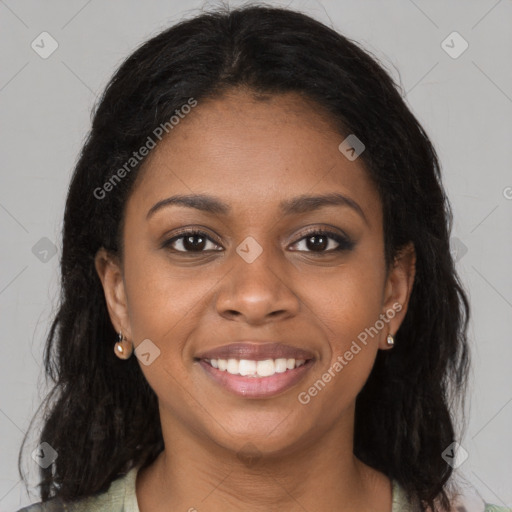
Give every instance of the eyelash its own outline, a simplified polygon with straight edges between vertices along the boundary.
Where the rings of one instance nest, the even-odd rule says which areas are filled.
[[[337,233],[323,229],[312,229],[303,234],[301,238],[292,244],[293,245],[313,236],[325,236],[335,241],[339,245],[335,249],[316,251],[296,251],[299,252],[305,252],[322,255],[351,250],[355,245],[352,240]],[[192,236],[199,236],[216,244],[218,243],[214,240],[203,231],[191,229],[181,232],[180,234],[171,238],[163,243],[162,247],[169,248],[175,253],[190,254],[208,252],[203,250],[197,251],[184,251],[172,249],[172,244],[181,239]]]

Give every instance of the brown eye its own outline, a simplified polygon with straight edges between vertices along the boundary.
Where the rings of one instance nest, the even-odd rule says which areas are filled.
[[[328,247],[329,243],[329,238],[324,235],[314,235],[306,238],[306,246],[309,250],[316,251],[323,251]]]
[[[349,250],[353,248],[354,244],[352,241],[336,233],[328,231],[317,230],[308,234],[293,245],[298,246],[297,251],[305,252],[328,253],[340,251]]]
[[[188,235],[183,237],[182,244],[185,250],[189,251],[196,251],[196,250],[200,251],[204,249],[206,244],[207,239],[199,235]]]
[[[163,246],[168,247],[177,252],[204,252],[210,250],[216,250],[217,244],[209,237],[205,233],[198,231],[187,231],[164,242]]]

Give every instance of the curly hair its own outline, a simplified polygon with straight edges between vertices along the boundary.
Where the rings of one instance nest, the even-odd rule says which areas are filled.
[[[416,275],[407,313],[396,335],[396,345],[393,351],[379,351],[368,379],[356,400],[354,454],[362,461],[399,482],[411,498],[419,499],[423,510],[449,507],[447,488],[452,469],[440,455],[456,438],[456,411],[463,412],[469,365],[467,331],[469,304],[448,247],[453,215],[442,184],[438,157],[426,133],[404,101],[400,88],[373,56],[338,32],[297,11],[264,6],[207,11],[174,25],[141,45],[117,70],[96,106],[90,131],[72,176],[64,212],[60,302],[47,336],[44,355],[45,372],[53,387],[40,408],[45,412],[40,440],[49,443],[59,454],[52,466],[40,469],[40,492],[43,502],[55,496],[73,500],[106,490],[111,482],[136,465],[147,467],[164,448],[156,395],[147,382],[135,358],[121,362],[111,351],[117,335],[108,315],[103,289],[93,262],[99,247],[123,256],[122,230],[126,203],[143,159],[101,200],[94,193],[141,147],[157,126],[165,122],[189,99],[215,98],[231,88],[243,86],[256,93],[275,94],[294,92],[318,104],[343,135],[354,134],[367,146],[361,158],[382,199],[385,257],[388,266],[407,243],[413,242],[416,253]],[[20,451],[19,470],[22,475],[21,463],[26,437]]]

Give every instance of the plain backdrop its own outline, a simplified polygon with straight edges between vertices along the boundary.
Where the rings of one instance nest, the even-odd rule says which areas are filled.
[[[446,188],[455,214],[452,241],[458,270],[471,299],[472,314],[469,332],[473,354],[473,366],[470,388],[470,415],[466,436],[459,441],[469,456],[458,470],[488,502],[512,506],[512,379],[510,369],[512,350],[512,275],[510,271],[512,248],[512,65],[512,2],[508,0],[412,1],[300,0],[268,3],[302,10],[362,44],[376,56],[401,85],[408,104],[428,132],[440,155]],[[36,466],[29,453],[24,465],[32,475],[29,497],[18,475],[17,460],[20,443],[32,417],[47,390],[41,365],[44,340],[57,302],[62,219],[69,178],[90,124],[90,111],[115,69],[139,44],[175,22],[219,3],[183,2],[164,0],[150,2],[82,0],[25,1],[1,0],[0,5],[0,47],[2,63],[0,69],[1,146],[0,189],[0,319],[1,341],[0,376],[0,511],[13,510],[39,499],[34,493]],[[56,50],[44,59],[33,47],[44,36],[46,52],[58,43]]]

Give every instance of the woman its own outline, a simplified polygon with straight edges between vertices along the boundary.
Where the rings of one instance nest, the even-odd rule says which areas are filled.
[[[48,338],[45,356],[46,370],[55,383],[41,437],[41,503],[23,510],[125,510],[147,512],[178,510],[392,511],[449,510],[451,465],[442,455],[458,438],[448,404],[463,400],[469,362],[466,331],[469,308],[449,251],[450,214],[434,148],[386,73],[370,56],[349,40],[305,15],[282,9],[250,7],[226,12],[207,13],[173,27],[145,43],[117,71],[98,106],[91,131],[72,178],[64,218],[62,266],[62,301]]]

